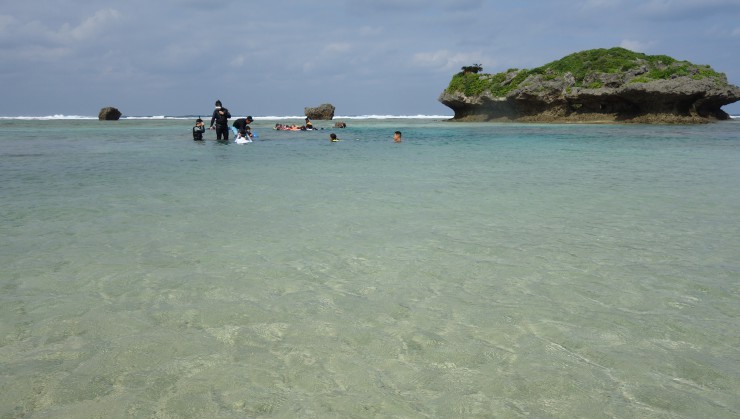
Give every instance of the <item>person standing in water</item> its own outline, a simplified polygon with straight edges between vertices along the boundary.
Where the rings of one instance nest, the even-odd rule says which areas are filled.
[[[193,136],[193,140],[198,141],[202,141],[203,139],[203,135],[205,131],[205,127],[202,119],[200,117],[196,120],[195,125],[192,129]]]
[[[217,140],[221,141],[223,137],[223,141],[228,141],[229,137],[228,119],[232,117],[227,108],[223,107],[221,102],[222,101],[218,100],[214,103],[216,107],[213,113],[210,125],[210,129],[214,129],[214,123],[215,125]]]
[[[399,143],[402,142],[402,133],[399,131],[395,131],[393,138],[393,139],[395,143]]]
[[[239,118],[234,121],[232,125],[237,131],[245,130],[249,127],[248,126],[253,120],[252,116],[248,116],[245,118]]]

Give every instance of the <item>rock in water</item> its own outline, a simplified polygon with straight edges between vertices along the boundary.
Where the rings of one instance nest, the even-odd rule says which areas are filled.
[[[99,120],[118,120],[123,115],[117,108],[113,107],[105,107],[100,110],[99,115]]]
[[[664,55],[651,56],[620,48],[585,50],[531,70],[512,69],[499,74],[475,74],[461,72],[453,76],[449,86],[438,99],[455,112],[454,120],[484,121],[571,122],[697,123],[728,119],[729,115],[720,108],[740,100],[740,87],[729,84],[725,75],[714,71],[709,66],[680,61]]]
[[[315,108],[308,107],[304,108],[304,112],[306,116],[310,119],[315,120],[332,120],[334,116],[335,108],[332,104],[323,104]]]

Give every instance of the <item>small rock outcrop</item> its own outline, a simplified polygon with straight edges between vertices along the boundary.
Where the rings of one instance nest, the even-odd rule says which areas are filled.
[[[99,115],[99,120],[119,120],[122,114],[117,108],[113,107],[105,107],[100,110]]]
[[[728,83],[725,75],[714,71],[708,66],[698,65],[664,56],[650,56],[618,48],[583,51],[532,70],[512,70],[496,74],[470,74],[462,72],[455,75],[448,88],[440,95],[439,100],[455,112],[454,120],[481,121],[565,122],[697,123],[728,119],[729,115],[720,108],[740,100],[740,88]]]
[[[334,116],[335,108],[332,104],[323,104],[317,107],[308,107],[304,108],[304,113],[307,118],[314,120],[332,120]]]

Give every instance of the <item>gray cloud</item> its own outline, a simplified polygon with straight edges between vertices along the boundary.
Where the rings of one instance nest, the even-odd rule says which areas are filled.
[[[708,2],[615,0],[498,2],[478,0],[377,0],[362,2],[331,0],[309,4],[297,0],[250,3],[227,1],[206,4],[198,1],[122,2],[80,0],[62,1],[11,2],[0,11],[0,43],[5,57],[0,64],[0,81],[4,87],[4,100],[0,102],[0,115],[95,114],[100,107],[112,103],[128,114],[183,114],[207,112],[217,97],[234,109],[258,115],[299,114],[303,107],[329,101],[337,105],[340,114],[392,113],[397,114],[450,113],[435,99],[461,65],[479,62],[490,72],[537,66],[578,50],[619,45],[708,64],[727,73],[731,82],[740,83],[740,59],[734,51],[740,50],[740,10],[736,1],[712,0]]]

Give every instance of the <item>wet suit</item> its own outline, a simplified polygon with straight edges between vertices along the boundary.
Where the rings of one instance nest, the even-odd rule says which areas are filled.
[[[245,118],[239,118],[233,122],[233,126],[237,131],[246,130],[247,127],[250,122]]]
[[[214,110],[210,125],[212,128],[215,122],[217,140],[221,140],[223,136],[223,141],[228,141],[229,137],[229,133],[228,120],[231,116],[227,108],[223,107]],[[218,112],[223,111],[223,115]]]
[[[192,129],[193,136],[193,140],[198,141],[202,141],[203,139],[203,135],[205,131],[205,126],[202,125],[200,126],[195,125]]]

